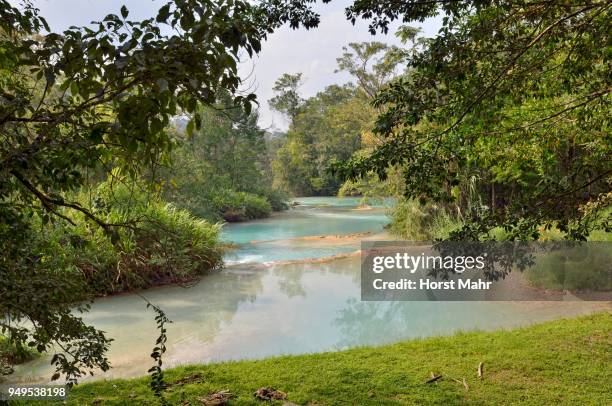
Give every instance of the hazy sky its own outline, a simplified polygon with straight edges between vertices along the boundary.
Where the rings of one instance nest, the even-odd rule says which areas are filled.
[[[282,116],[270,111],[267,101],[273,96],[271,89],[275,81],[281,74],[303,72],[304,84],[301,89],[304,97],[312,96],[329,84],[349,82],[349,75],[342,73],[334,73],[336,66],[336,58],[342,53],[342,47],[350,42],[358,42],[375,40],[391,44],[399,43],[393,34],[371,36],[367,30],[367,23],[359,22],[354,26],[347,21],[344,15],[344,7],[351,1],[343,0],[333,0],[331,4],[318,6],[321,22],[318,28],[311,30],[293,30],[288,27],[283,27],[270,36],[263,46],[262,52],[252,60],[245,60],[241,67],[242,74],[246,77],[245,86],[253,90],[257,94],[260,105],[260,125],[265,128],[285,129],[288,123]],[[34,2],[48,21],[53,31],[60,31],[72,25],[84,25],[91,21],[100,19],[109,12],[118,13],[121,6],[125,4],[130,11],[130,19],[146,18],[156,15],[157,10],[165,1],[151,0],[36,0]],[[420,26],[426,36],[434,35],[439,25],[438,21],[432,20]]]

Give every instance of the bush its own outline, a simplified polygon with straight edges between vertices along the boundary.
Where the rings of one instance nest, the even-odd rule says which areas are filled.
[[[429,241],[446,238],[450,232],[457,229],[461,226],[461,222],[454,218],[439,206],[431,204],[423,205],[413,200],[407,200],[403,199],[398,201],[391,211],[391,223],[389,228],[392,233],[404,239],[415,241]]]
[[[257,189],[255,193],[247,192],[238,192],[229,188],[221,186],[201,185],[192,187],[184,187],[180,190],[169,187],[164,188],[164,197],[179,207],[187,210],[195,216],[214,221],[224,220],[230,222],[235,222],[268,217],[272,211],[280,211],[288,209],[287,196],[281,191],[265,188]],[[202,193],[202,189],[210,191]]]
[[[15,365],[21,364],[34,359],[39,356],[39,353],[31,348],[32,347],[25,346],[20,341],[10,340],[8,337],[0,335],[0,383],[2,380],[1,375],[8,375],[13,372],[12,366]]]
[[[58,213],[65,219],[56,218],[53,223],[45,212],[34,211],[28,216],[14,216],[12,222],[0,223],[0,251],[5,252],[0,263],[0,312],[10,323],[0,323],[0,333],[10,337],[9,343],[0,336],[0,373],[10,374],[14,365],[32,355],[24,348],[31,345],[38,352],[52,351],[52,343],[61,343],[76,351],[68,356],[57,352],[52,360],[58,371],[70,371],[70,380],[79,377],[82,371],[73,367],[109,369],[105,354],[110,344],[103,332],[84,323],[80,314],[88,310],[89,301],[96,296],[149,287],[155,285],[190,280],[207,271],[219,268],[222,263],[222,252],[219,242],[220,225],[206,222],[140,191],[131,191],[124,186],[111,187],[106,183],[72,198],[83,206],[91,208],[97,217],[108,223],[119,225],[105,230],[80,213],[66,209]]]
[[[592,243],[577,246],[573,248],[569,247],[555,251],[546,252],[535,256],[535,264],[524,271],[527,279],[532,286],[545,289],[577,291],[610,291],[612,287],[612,281],[609,265],[612,261],[612,256],[606,243]]]
[[[288,210],[289,206],[288,202],[289,198],[288,194],[281,190],[277,189],[266,189],[257,194],[264,197],[269,203],[273,211],[281,211]]]
[[[65,226],[65,219],[52,224],[46,212],[32,211],[28,216],[14,215],[11,222],[0,222],[0,250],[3,254],[0,263],[0,313],[3,319],[0,323],[0,334],[10,338],[8,343],[2,342],[0,352],[0,372],[4,374],[11,373],[13,365],[32,355],[22,350],[27,347],[38,352],[54,351],[53,344],[58,343],[74,351],[68,356],[56,353],[52,360],[57,370],[65,372],[71,380],[80,376],[82,369],[93,368],[108,369],[108,362],[104,356],[109,344],[103,332],[85,324],[79,315],[89,307],[87,301],[91,296],[83,274],[76,265],[78,258],[84,254],[76,247],[83,245],[81,239]]]
[[[147,196],[142,190],[131,190],[122,185],[112,188],[106,183],[96,188],[94,200],[97,214],[109,223],[125,225],[118,227],[110,236],[97,226],[92,227],[82,219],[77,230],[82,236],[83,241],[91,241],[94,246],[84,247],[86,255],[79,259],[78,265],[89,283],[99,293],[113,293],[128,290],[145,288],[155,285],[184,281],[220,267],[222,263],[222,250],[219,243],[219,234],[221,226],[194,217],[185,210],[181,210],[152,196]]]
[[[230,190],[220,190],[211,198],[213,206],[225,221],[232,222],[236,222],[267,217],[272,213],[272,208],[270,204],[265,198],[246,192],[237,192]]]
[[[220,213],[216,209],[212,200],[215,191],[225,189],[223,184],[210,179],[205,179],[205,175],[201,175],[196,179],[185,179],[181,178],[181,181],[177,183],[171,182],[166,183],[162,190],[163,198],[165,201],[173,203],[176,207],[187,210],[195,216],[212,221],[218,221],[222,220]]]
[[[129,226],[118,228],[117,234],[109,236],[119,241],[118,245],[121,249],[111,269],[106,268],[106,272],[86,272],[87,276],[95,286],[106,286],[106,291],[111,292],[144,288],[160,284],[184,281],[220,267],[222,262],[222,251],[219,244],[219,234],[221,226],[194,217],[185,210],[181,210],[152,196],[147,196],[142,190],[131,190],[124,186],[110,188],[109,184],[103,184],[98,188],[96,199],[99,213],[104,214],[107,222],[118,224],[125,223]],[[106,235],[98,228],[98,240]],[[98,271],[94,264],[92,271]],[[106,237],[106,245],[110,242]],[[101,275],[103,280],[98,280]]]

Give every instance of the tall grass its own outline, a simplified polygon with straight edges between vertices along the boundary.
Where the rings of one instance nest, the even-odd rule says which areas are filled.
[[[110,232],[94,224],[83,216],[66,211],[76,226],[61,222],[51,226],[41,226],[46,242],[44,249],[46,256],[62,257],[74,267],[94,294],[101,295],[145,288],[156,285],[190,280],[208,271],[220,268],[222,264],[222,249],[219,240],[221,224],[212,224],[144,192],[138,188],[131,189],[123,185],[104,183],[93,190],[79,195],[79,199],[84,206],[91,206],[97,216],[107,223],[116,225]]]
[[[429,241],[447,238],[452,231],[461,227],[461,222],[446,211],[442,207],[432,204],[423,205],[414,200],[399,199],[390,212],[391,219],[391,223],[388,230],[393,234],[404,239],[415,241]]]

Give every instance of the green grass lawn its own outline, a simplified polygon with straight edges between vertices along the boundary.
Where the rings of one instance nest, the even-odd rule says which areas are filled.
[[[601,313],[581,318],[560,320],[510,331],[464,333],[453,336],[409,341],[387,346],[352,349],[340,352],[272,358],[263,360],[187,366],[167,371],[166,380],[170,385],[165,393],[170,404],[201,405],[199,399],[215,391],[228,390],[235,395],[230,404],[263,404],[252,396],[258,388],[270,386],[287,393],[287,402],[315,405],[350,404],[360,405],[431,404],[504,404],[521,403],[538,405],[551,404],[586,404],[597,405],[612,404],[612,313]],[[154,402],[146,377],[132,380],[117,380],[78,385],[69,396],[68,404],[144,404]],[[431,372],[444,376],[436,383],[426,384]],[[478,362],[484,362],[484,379],[477,378]],[[457,381],[465,378],[469,390]]]

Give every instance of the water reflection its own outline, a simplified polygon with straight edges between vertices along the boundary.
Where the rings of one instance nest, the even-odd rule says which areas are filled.
[[[408,338],[445,334],[458,330],[489,329],[514,326],[561,316],[571,316],[603,308],[610,304],[599,302],[527,302],[523,303],[501,302],[359,302],[359,256],[352,256],[325,262],[307,262],[268,266],[243,266],[205,277],[201,282],[190,288],[168,287],[147,291],[145,297],[162,307],[173,321],[168,330],[169,340],[165,363],[168,367],[183,364],[335,350],[357,345],[380,344]],[[95,303],[86,319],[115,338],[109,354],[113,367],[108,373],[96,376],[123,377],[145,374],[151,363],[148,353],[155,336],[153,314],[147,312],[141,299],[132,294],[99,300]],[[51,375],[47,358],[19,368],[13,380],[44,380]]]
[[[343,253],[349,256],[330,260],[300,261],[291,263],[237,264],[220,273],[205,276],[200,282],[189,288],[174,286],[148,290],[143,296],[162,308],[173,322],[168,327],[168,350],[163,363],[167,367],[184,364],[336,350],[358,345],[379,344],[410,338],[452,333],[457,330],[490,329],[515,326],[560,317],[568,317],[610,307],[607,302],[495,302],[360,302],[360,256],[349,254],[358,248],[361,236],[351,238],[326,238],[287,240],[264,243],[247,243],[241,256],[250,249],[258,250],[267,260],[277,252],[286,259],[300,259],[307,252],[319,258],[330,253]],[[157,335],[152,313],[146,311],[144,302],[137,295],[123,295],[97,300],[85,319],[114,338],[109,356],[113,369],[94,378],[143,376],[152,363],[149,354]],[[10,381],[46,382],[51,375],[48,357],[18,367]],[[368,232],[383,229],[379,219],[364,226]],[[234,234],[247,241],[255,240],[243,230]],[[326,227],[319,225],[307,225],[309,230],[318,229],[317,234]],[[264,226],[272,233],[277,225]],[[341,214],[350,218],[350,211]],[[382,216],[375,213],[361,216]]]

